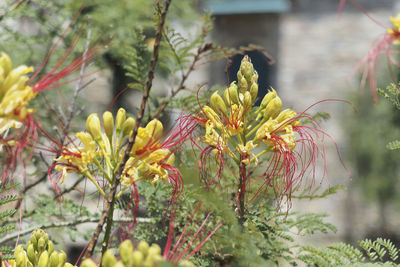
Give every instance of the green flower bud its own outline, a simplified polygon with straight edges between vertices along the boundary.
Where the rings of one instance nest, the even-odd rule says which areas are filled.
[[[109,111],[107,111],[103,113],[103,117],[104,131],[106,134],[111,143],[114,130],[114,121],[112,113]]]
[[[133,130],[135,126],[136,122],[134,118],[133,117],[129,117],[123,124],[122,128],[123,134],[123,136],[129,136]]]
[[[247,90],[244,94],[243,103],[244,108],[246,111],[250,109],[252,105],[252,97],[250,92],[248,91]]]
[[[67,257],[65,252],[61,250],[58,254],[59,258],[58,261],[59,259],[59,266],[63,266],[67,263],[66,262]]]
[[[49,262],[49,256],[47,251],[43,251],[39,258],[38,262],[37,267],[47,267],[47,266]]]
[[[253,103],[256,99],[258,94],[258,84],[256,83],[254,83],[251,85],[250,92],[252,99]]]
[[[210,100],[211,106],[216,112],[221,112],[226,113],[227,111],[225,104],[221,96],[216,92],[214,92],[211,96]]]
[[[281,110],[282,106],[282,102],[280,98],[277,96],[269,102],[264,111],[264,118],[272,118],[272,119],[276,118],[279,114]]]
[[[125,122],[126,118],[126,113],[125,109],[121,108],[117,112],[115,125],[117,132],[121,131],[123,123]]]
[[[148,254],[151,255],[159,255],[161,254],[161,250],[160,246],[156,244],[152,244],[148,251]]]
[[[100,122],[98,115],[95,113],[93,113],[89,115],[86,122],[86,131],[92,136],[95,141],[97,141],[101,140],[102,136]]]
[[[241,93],[242,92],[244,92],[248,90],[248,85],[247,81],[243,76],[243,78],[239,80],[239,85]]]
[[[120,244],[119,249],[119,254],[122,261],[126,266],[130,266],[132,265],[133,257],[132,259],[133,251],[133,246],[130,240],[126,240]]]
[[[27,256],[30,262],[34,265],[36,264],[36,255],[35,250],[33,244],[29,244],[27,248]]]
[[[276,97],[277,95],[276,91],[272,88],[271,88],[272,90],[267,93],[264,97],[260,105],[260,109],[264,109],[272,99]]]
[[[104,253],[101,264],[102,267],[114,267],[116,265],[117,261],[117,260],[113,254],[108,250]]]
[[[143,263],[144,257],[142,252],[137,250],[135,251],[134,251],[132,256],[133,262],[133,267],[141,267]]]
[[[49,267],[58,267],[59,261],[59,256],[57,252],[53,251],[54,252],[50,254],[49,265]]]
[[[231,106],[233,104],[237,104],[239,103],[238,88],[235,82],[232,82],[229,87],[225,90],[224,94],[225,100],[227,104],[227,105]]]
[[[40,237],[38,241],[38,251],[39,253],[43,252],[46,248],[46,242],[44,237]]]
[[[54,244],[50,239],[47,243],[47,250],[49,254],[50,256],[54,250]]]
[[[33,232],[30,238],[29,242],[34,246],[35,250],[37,249],[37,240],[35,236],[34,232]]]
[[[14,256],[16,261],[16,266],[19,267],[25,267],[27,263],[27,257],[23,248],[22,245],[18,245],[15,250],[14,252]]]
[[[88,258],[89,259],[85,259],[81,264],[80,267],[98,267],[97,265],[92,259]]]
[[[148,253],[149,247],[148,243],[144,241],[140,241],[137,247],[138,250],[142,253],[144,257],[146,257]]]

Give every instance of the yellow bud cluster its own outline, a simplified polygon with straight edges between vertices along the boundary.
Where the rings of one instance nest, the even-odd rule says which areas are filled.
[[[161,266],[166,263],[166,262],[161,255],[161,248],[156,244],[149,245],[146,241],[140,241],[135,250],[133,245],[130,240],[126,240],[120,244],[119,249],[119,261],[109,250],[104,253],[101,266],[104,267],[154,267]],[[94,261],[90,259],[85,259],[79,267],[97,267],[97,265]],[[195,267],[192,263],[186,260],[181,262],[173,266],[184,267]]]
[[[29,101],[35,97],[37,93],[34,92],[31,87],[26,84],[29,79],[26,75],[28,73],[33,72],[33,68],[23,65],[13,69],[11,60],[7,54],[1,52],[0,57],[0,135],[11,128],[17,128],[21,127],[23,122],[28,114],[33,112],[33,110],[28,108]]]
[[[238,81],[241,93],[243,93],[243,94],[247,91],[249,91],[252,97],[253,104],[255,100],[256,100],[258,92],[258,75],[253,66],[249,57],[246,54],[242,60],[241,65],[237,74]]]
[[[22,245],[18,245],[14,253],[16,266],[31,267],[72,267],[73,265],[66,262],[66,256],[65,252],[61,251],[59,252],[55,251],[53,242],[48,239],[47,233],[40,229],[35,229],[32,233],[30,238],[26,245],[26,252]]]

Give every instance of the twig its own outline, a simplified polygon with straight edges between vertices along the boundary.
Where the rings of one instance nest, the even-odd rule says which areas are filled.
[[[186,72],[182,77],[182,78],[178,86],[175,90],[172,90],[171,95],[169,99],[171,99],[176,96],[176,94],[180,92],[181,90],[185,89],[185,85],[184,85],[187,79],[195,67],[195,64],[200,60],[200,56],[205,52],[209,50],[212,46],[212,44],[211,43],[207,43],[203,46],[198,48],[197,53],[194,57],[192,62],[190,66]],[[171,101],[169,100],[164,100],[163,102],[154,116],[149,116],[149,120],[156,118],[160,118],[159,117],[165,109],[169,103]]]
[[[18,233],[19,232],[9,234],[0,239],[0,244],[4,244],[4,243],[15,239],[18,235],[22,236],[30,233],[37,228],[43,229],[56,228],[71,226],[73,226],[85,223],[93,223],[98,222],[99,218],[87,217],[82,217],[75,220],[73,221],[55,222],[39,225],[25,229]],[[136,218],[136,221],[142,223],[153,223],[154,220],[151,218]],[[121,223],[127,222],[131,222],[134,220],[131,218],[120,218],[114,221],[118,222],[122,222]]]
[[[115,197],[117,188],[120,183],[121,176],[125,167],[126,163],[130,156],[130,152],[132,148],[142,121],[147,102],[152,85],[152,80],[153,82],[155,68],[158,60],[158,56],[159,48],[162,36],[162,32],[169,6],[172,0],[167,0],[158,23],[155,39],[153,54],[146,82],[146,86],[144,91],[140,108],[134,129],[129,138],[129,141],[120,165],[116,173],[114,181],[111,189],[99,222],[89,242],[87,250],[85,254],[85,258],[91,257],[98,240],[100,234],[106,221],[107,221],[106,231],[103,243],[102,250],[103,251],[107,248],[113,220],[112,216],[113,214],[113,209],[115,202]]]

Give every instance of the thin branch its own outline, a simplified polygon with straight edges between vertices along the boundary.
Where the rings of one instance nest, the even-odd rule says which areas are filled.
[[[185,89],[185,83],[187,79],[194,69],[196,64],[200,59],[202,54],[207,51],[212,47],[212,43],[207,43],[203,46],[198,48],[197,53],[194,57],[192,62],[190,66],[186,72],[182,77],[181,81],[176,89],[172,90],[171,95],[169,99],[171,99],[177,95],[181,90]],[[169,103],[171,101],[169,100],[164,100],[163,102],[154,116],[150,116],[149,120],[156,118],[160,118],[159,117],[165,109]]]
[[[42,229],[57,228],[64,227],[73,226],[85,223],[94,223],[98,222],[99,218],[87,217],[82,217],[72,221],[54,222],[48,223],[25,229],[20,232],[12,233],[5,236],[1,239],[0,240],[0,244],[3,244],[9,241],[14,240],[18,237],[18,235],[22,236],[30,233],[34,230],[38,228]],[[136,218],[136,221],[142,223],[154,223],[154,220],[151,218]],[[132,218],[120,218],[114,221],[124,223],[131,222],[134,220]]]
[[[167,0],[158,23],[155,39],[153,54],[146,82],[146,86],[144,91],[140,108],[134,129],[129,138],[129,141],[122,160],[117,172],[111,189],[99,222],[89,242],[87,250],[85,254],[85,258],[91,257],[97,243],[100,234],[107,220],[107,227],[102,249],[103,251],[108,245],[108,237],[107,236],[110,232],[112,224],[113,207],[115,203],[115,197],[117,188],[120,183],[121,176],[125,167],[126,163],[130,156],[130,152],[135,141],[139,128],[141,124],[149,95],[152,86],[152,82],[154,77],[154,73],[158,58],[159,47],[161,42],[163,28],[164,26],[168,9],[172,0]]]

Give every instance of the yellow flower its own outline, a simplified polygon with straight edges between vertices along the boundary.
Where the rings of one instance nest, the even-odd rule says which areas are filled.
[[[400,14],[399,14],[395,17],[390,17],[390,20],[393,25],[393,27],[392,28],[388,28],[387,31],[388,35],[394,39],[393,42],[394,45],[400,45]]]
[[[0,135],[11,128],[20,128],[27,115],[33,112],[33,110],[28,108],[29,101],[35,97],[37,93],[33,91],[31,87],[26,84],[29,79],[25,74],[33,72],[33,67],[28,67],[23,65],[13,69],[11,61],[7,54],[1,52],[0,59]]]
[[[211,146],[218,148],[218,150],[225,152],[229,151],[227,144],[226,138],[225,138],[219,134],[218,133],[214,128],[215,127],[213,123],[209,120],[206,124],[206,134],[201,139],[201,141]]]
[[[159,141],[162,135],[163,129],[162,123],[156,119],[154,119],[148,123],[145,128],[140,127],[138,130],[138,133],[136,137],[135,142],[131,151],[131,156],[139,156],[143,157],[147,155],[156,149],[160,147]]]

